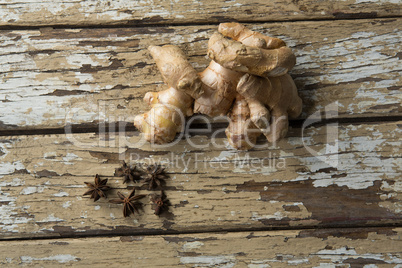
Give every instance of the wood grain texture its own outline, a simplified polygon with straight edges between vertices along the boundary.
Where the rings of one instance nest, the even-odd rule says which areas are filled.
[[[9,266],[62,267],[69,265],[76,267],[86,267],[90,266],[105,267],[251,267],[384,267],[399,267],[402,263],[401,242],[402,228],[356,228],[350,229],[250,232],[218,234],[213,233],[153,236],[129,236],[105,238],[65,239],[30,241],[10,241],[0,244],[1,253],[0,264]]]
[[[125,28],[107,29],[43,29],[36,31],[1,31],[0,71],[0,129],[37,129],[61,127],[67,124],[96,124],[100,122],[126,121],[131,123],[135,115],[148,109],[141,101],[147,91],[160,90],[162,86],[161,77],[146,48],[150,45],[177,44],[186,51],[192,64],[200,71],[207,66],[209,60],[205,57],[208,38],[217,26],[187,26],[182,27]],[[340,118],[352,117],[395,116],[401,115],[401,60],[400,43],[402,39],[402,19],[374,20],[278,23],[250,25],[254,29],[263,33],[282,38],[294,49],[298,63],[291,73],[295,80],[304,103],[302,119],[331,103],[338,102]]]
[[[290,0],[272,1],[252,0],[212,1],[208,0],[198,1],[153,1],[149,0],[135,1],[126,1],[64,0],[35,2],[29,1],[4,1],[0,1],[0,26],[45,26],[60,25],[79,26],[102,25],[133,25],[187,23],[210,23],[223,22],[235,20],[240,21],[283,21],[312,19],[374,18],[388,16],[401,16],[401,2],[393,0],[370,1],[350,0],[343,0],[318,2],[310,0]]]
[[[214,140],[221,148],[211,145],[208,135],[200,134],[178,142],[175,146],[166,148],[152,148],[147,144],[140,146],[138,133],[123,133],[119,136],[112,133],[106,135],[86,134],[4,137],[0,143],[0,188],[0,234],[2,239],[14,238],[120,234],[133,234],[230,230],[255,230],[273,227],[277,228],[393,225],[402,223],[401,191],[402,181],[401,122],[371,124],[310,127],[304,131],[304,139],[299,130],[293,129],[289,138],[273,146],[248,152],[242,152],[226,149],[227,143],[224,137]],[[104,199],[95,202],[81,195],[86,191],[84,181],[93,181],[95,173],[109,179],[109,184],[116,189],[109,193],[109,198],[115,198],[117,189],[126,194],[136,185],[140,194],[152,194],[143,183],[123,185],[121,177],[113,177],[114,169],[119,167],[122,159],[134,164],[138,157],[141,163],[160,163],[165,165],[172,178],[167,181],[166,192],[172,204],[170,211],[159,218],[153,214],[148,197],[144,199],[144,212],[129,218],[123,218],[121,206],[109,203]],[[334,139],[335,143],[327,138],[332,135]],[[193,147],[189,142],[199,145]]]

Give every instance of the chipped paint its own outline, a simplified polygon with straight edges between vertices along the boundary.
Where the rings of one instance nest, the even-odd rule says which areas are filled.
[[[74,265],[89,266],[95,263],[99,266],[110,266],[110,252],[119,252],[119,258],[114,260],[113,264],[120,267],[132,266],[134,260],[137,267],[148,267],[151,260],[154,267],[176,267],[181,265],[195,267],[294,267],[298,265],[308,267],[366,267],[383,266],[400,267],[402,254],[396,250],[401,243],[400,236],[402,232],[401,228],[376,228],[339,228],[311,230],[302,230],[241,232],[184,234],[166,235],[93,237],[89,238],[71,238],[39,240],[9,241],[1,248],[4,258],[0,260],[1,265],[10,264],[14,266],[25,264],[37,266],[48,266],[56,263],[62,259],[63,261],[77,259],[77,263],[67,263]],[[202,247],[183,252],[182,246],[196,241],[203,242]],[[155,254],[158,254],[164,258],[154,258]],[[30,263],[23,263],[20,257],[23,254],[23,260]],[[133,259],[133,252],[139,253]],[[164,246],[155,248],[155,245]]]
[[[351,259],[357,259],[362,258],[360,259],[377,260],[385,262],[383,263],[396,264],[402,264],[402,258],[393,257],[392,255],[376,254],[368,253],[358,254],[355,249],[351,248],[342,247],[335,249],[329,250],[325,249],[320,251],[315,254],[322,259],[329,259],[333,263],[342,263],[346,260]]]
[[[82,160],[82,158],[81,158],[77,155],[73,153],[67,153],[66,156],[65,156],[62,158],[64,162],[64,164],[71,165],[75,164],[73,162]]]
[[[33,186],[27,187],[21,190],[20,195],[29,195],[37,193],[41,193],[45,191],[45,189],[49,189],[48,188],[47,186],[43,186],[39,185],[37,186]]]
[[[0,162],[0,175],[4,175],[11,174],[18,170],[22,170],[26,168],[25,167],[23,163],[19,160],[18,161],[12,162]]]
[[[21,256],[20,258],[22,263],[26,263],[24,264],[40,261],[56,261],[59,263],[64,263],[75,262],[79,260],[78,258],[70,254],[57,254],[59,255],[54,255],[46,257],[41,257]]]
[[[72,202],[71,201],[67,201],[63,203],[62,206],[64,208],[69,208],[72,204]]]
[[[12,187],[21,186],[25,184],[25,181],[24,181],[19,178],[15,178],[11,181],[5,181],[7,180],[0,181],[0,187],[9,186],[14,186]]]
[[[391,152],[399,137],[398,123],[389,122],[376,124],[339,125],[341,154],[338,168],[316,165],[317,161],[306,152],[299,137],[299,142],[285,140],[268,150],[256,150],[240,153],[225,161],[225,167],[221,167],[214,157],[221,155],[222,150],[209,149],[201,153],[216,165],[216,169],[204,169],[190,161],[187,173],[182,174],[182,167],[170,165],[168,170],[176,179],[168,181],[169,191],[176,191],[179,195],[170,195],[172,204],[171,211],[175,219],[171,227],[153,215],[149,204],[144,205],[144,212],[132,219],[124,219],[121,215],[121,208],[111,206],[103,199],[96,203],[86,197],[82,198],[86,181],[97,173],[110,179],[111,187],[122,184],[112,177],[119,156],[115,148],[94,146],[90,149],[91,153],[71,143],[66,147],[67,138],[63,135],[20,136],[18,141],[8,148],[6,157],[1,160],[5,163],[11,163],[18,158],[27,170],[32,170],[32,174],[24,172],[4,175],[0,182],[4,203],[0,201],[2,212],[1,218],[7,223],[0,226],[9,236],[26,237],[32,234],[51,235],[58,233],[68,236],[77,233],[91,233],[94,229],[103,234],[112,234],[115,229],[110,226],[134,226],[133,235],[146,229],[182,230],[205,228],[211,224],[216,228],[246,228],[277,227],[281,226],[302,227],[326,226],[330,224],[341,224],[350,226],[357,222],[375,224],[385,221],[392,223],[400,220],[400,194],[402,187],[399,182],[400,171],[398,153]],[[243,167],[246,172],[239,176],[233,173],[233,168],[246,158],[250,161],[282,157],[286,160],[286,168],[267,175]],[[147,146],[127,151],[139,153],[147,159],[171,154],[181,156],[185,145],[188,149],[184,156],[185,162],[201,151],[190,148],[183,140],[173,147],[168,152],[150,150]],[[324,127],[312,127],[305,131],[310,138],[308,145],[318,150],[323,148]],[[85,143],[97,139],[97,135],[92,133],[77,134],[76,138]],[[56,174],[51,178],[38,176],[44,170],[50,170]],[[373,140],[377,142],[364,146]],[[74,163],[74,169],[67,163]],[[146,220],[146,227],[140,226]],[[48,219],[50,212],[55,214]],[[38,161],[43,164],[37,167]],[[91,226],[91,230],[84,227]]]
[[[192,264],[198,266],[216,267],[216,266],[228,268],[233,267],[235,266],[237,262],[235,256],[231,256],[231,255],[227,256],[217,255],[215,256],[207,256],[185,257],[180,257],[180,263],[183,264],[191,265]]]
[[[51,214],[47,216],[47,217],[40,221],[37,221],[42,223],[51,222],[61,222],[65,221],[65,220],[54,216],[54,213]]]
[[[69,196],[69,194],[68,193],[63,191],[59,191],[58,193],[52,195],[58,197],[62,197]]]
[[[135,29],[120,31],[114,29],[74,30],[49,29],[26,31],[14,31],[0,36],[5,45],[1,49],[0,61],[6,73],[0,76],[1,86],[1,100],[6,100],[6,105],[0,107],[0,120],[6,125],[16,125],[20,127],[59,127],[69,123],[87,123],[121,117],[129,123],[133,119],[124,111],[110,111],[102,118],[99,104],[103,102],[111,106],[121,105],[129,108],[134,114],[146,107],[137,100],[147,91],[152,90],[160,77],[155,77],[150,63],[140,68],[135,67],[139,62],[143,62],[151,35],[153,44],[184,43],[193,65],[200,69],[206,67],[207,59],[199,57],[198,51],[204,51],[206,47],[206,38],[213,30],[210,26],[194,27],[161,28],[157,33],[151,27],[148,32],[139,32]],[[306,43],[306,47],[296,48],[299,63],[291,73],[296,76],[296,83],[307,89],[316,85],[331,85],[331,88],[319,87],[315,94],[309,94],[310,90],[300,90],[308,109],[304,111],[304,117],[315,108],[323,107],[327,103],[340,99],[341,114],[381,113],[382,111],[396,113],[400,107],[401,97],[397,90],[386,89],[399,86],[402,81],[397,74],[400,69],[397,54],[402,31],[391,31],[389,25],[372,25],[363,22],[339,22],[330,29],[337,28],[325,42],[315,36],[327,35],[328,27],[327,22],[315,22],[315,27],[302,23],[296,23],[284,28],[276,25],[258,25],[261,30],[268,29],[274,35],[278,35],[278,31],[283,31],[289,45],[296,46]],[[138,49],[123,44],[132,41],[134,35],[138,41]],[[400,24],[399,20],[394,23],[394,29],[398,29]],[[302,35],[306,28],[315,30]],[[97,7],[97,12],[103,11]]]
[[[150,23],[159,24],[183,23],[214,22],[218,19],[227,21],[235,19],[245,21],[250,21],[260,18],[265,21],[269,19],[276,21],[313,18],[312,19],[320,18],[333,19],[332,15],[334,8],[331,4],[323,3],[318,7],[311,1],[301,3],[288,1],[273,3],[258,1],[253,2],[253,8],[249,9],[249,2],[241,0],[218,2],[210,2],[189,0],[179,1],[175,0],[159,2],[144,0],[132,2],[123,1],[101,2],[93,0],[89,1],[63,0],[56,2],[37,2],[27,1],[23,2],[5,1],[4,6],[0,11],[1,25],[32,25],[41,26],[64,25],[103,25],[124,24],[131,21],[144,26]],[[374,10],[387,17],[397,14],[395,10],[398,6],[398,0],[383,0],[379,1],[369,0],[339,0],[336,7],[340,10],[346,10],[353,9],[357,4],[362,12],[368,12]],[[268,16],[274,14],[276,16]]]
[[[17,197],[10,196],[10,193],[4,192],[0,188],[0,226],[3,232],[8,233],[18,233],[18,225],[22,224],[26,224],[33,219],[32,218],[26,217],[19,215],[20,211],[26,212],[29,206],[20,207],[16,205]]]
[[[348,136],[347,140],[338,141],[339,151],[336,155],[338,163],[335,169],[344,175],[340,176],[329,176],[325,170],[333,168],[330,164],[329,160],[333,155],[326,156],[328,161],[323,162],[314,157],[307,157],[300,159],[311,172],[315,172],[309,177],[314,180],[313,185],[316,187],[327,187],[331,185],[346,186],[351,189],[364,189],[369,187],[383,175],[381,174],[387,174],[388,178],[397,178],[399,175],[396,169],[402,165],[402,160],[398,158],[389,158],[379,159],[376,152],[381,150],[384,146],[400,147],[400,142],[395,143],[388,137],[393,137],[401,131],[397,128],[392,130],[387,138],[383,137],[381,133],[377,130],[363,129],[367,127],[359,126],[351,126],[351,129],[339,129],[339,138],[344,139]],[[351,131],[360,131],[363,130],[371,132],[372,136],[368,136],[348,137]],[[360,163],[365,166],[363,177],[360,172],[347,172],[342,173],[342,170],[351,170]],[[303,173],[292,181],[298,181],[306,179]],[[315,143],[309,137],[304,143],[309,146]],[[354,156],[357,154],[364,157],[358,159]]]
[[[201,247],[205,244],[199,241],[195,241],[193,242],[188,242],[183,245],[182,249],[186,252],[201,248]]]

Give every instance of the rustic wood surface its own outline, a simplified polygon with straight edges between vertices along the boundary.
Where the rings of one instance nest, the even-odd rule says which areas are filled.
[[[163,87],[160,75],[147,50],[148,45],[178,44],[185,50],[194,66],[201,72],[210,61],[205,57],[208,37],[218,27],[212,26],[155,27],[151,28],[55,29],[0,31],[2,38],[0,56],[1,69],[0,76],[0,129],[31,129],[60,128],[67,124],[77,124],[96,125],[100,122],[126,121],[132,124],[134,116],[147,108],[142,101],[145,92],[157,90]],[[402,115],[401,94],[402,81],[400,75],[402,71],[400,45],[402,37],[402,19],[379,19],[373,20],[276,23],[251,25],[255,29],[273,36],[281,37],[294,49],[298,63],[291,73],[297,85],[304,104],[302,119],[331,103],[338,102],[339,118],[398,116]]]
[[[67,124],[96,124],[103,121],[123,121],[132,123],[134,116],[147,108],[142,100],[145,93],[163,87],[160,75],[146,48],[151,44],[158,45],[171,43],[178,44],[185,50],[194,66],[199,70],[203,70],[210,61],[205,57],[208,37],[217,26],[187,26],[177,27],[91,29],[47,29],[23,31],[0,31],[3,40],[0,61],[2,68],[0,75],[0,99],[3,103],[0,107],[0,129],[37,129],[61,127]],[[400,116],[402,112],[400,48],[402,19],[383,19],[371,20],[324,22],[301,22],[254,25],[253,28],[273,36],[280,36],[294,49],[298,63],[291,73],[299,89],[304,105],[302,119],[333,102],[339,102],[339,118],[386,116]]]
[[[148,236],[130,236],[103,238],[59,239],[32,241],[10,241],[6,243],[0,244],[1,253],[3,257],[0,261],[1,265],[28,266],[64,267],[68,265],[83,267],[93,266],[100,267],[210,267],[362,267],[395,267],[402,262],[402,253],[401,228],[354,228],[348,229],[277,231],[229,233],[220,234],[216,233]]]
[[[401,144],[402,108],[401,51],[402,31],[401,2],[396,0],[365,1],[357,0],[317,1],[305,0],[257,1],[83,1],[5,1],[0,3],[0,265],[8,267],[24,266],[45,267],[71,266],[200,267],[402,267],[402,148]],[[214,140],[212,131],[196,131],[205,125],[196,122],[170,147],[159,147],[144,143],[132,124],[135,115],[148,109],[141,101],[146,91],[159,90],[165,86],[147,50],[148,45],[178,44],[185,51],[194,67],[200,71],[207,66],[206,50],[208,37],[217,29],[217,22],[242,21],[254,30],[284,39],[296,54],[298,63],[291,72],[304,103],[302,117],[291,122],[289,137],[275,144],[266,144],[262,138],[257,149],[247,152],[238,152],[230,149],[224,136],[225,123],[213,122],[211,130],[220,132]],[[97,203],[82,194],[87,190],[84,182],[93,181],[95,174],[107,179],[114,189],[107,194],[114,199],[118,190],[127,195],[134,186],[139,194],[152,194],[143,183],[123,185],[123,178],[114,176],[114,171],[123,161],[133,164],[162,163],[170,175],[166,185],[166,193],[172,205],[159,217],[153,214],[148,195],[143,200],[143,212],[124,219],[121,206],[102,198]]]
[[[210,137],[203,135],[193,136],[189,141],[200,146],[192,147],[187,140],[183,140],[173,147],[162,149],[151,149],[147,143],[140,147],[137,133],[104,136],[95,134],[86,134],[4,137],[0,144],[3,152],[1,193],[3,197],[0,224],[2,238],[55,237],[85,236],[96,234],[135,234],[167,232],[184,232],[275,228],[357,226],[395,225],[401,223],[402,165],[400,142],[402,121],[394,123],[339,125],[336,129],[339,133],[338,153],[335,144],[327,146],[328,126],[312,127],[305,130],[303,140],[299,129],[293,129],[289,138],[278,143],[276,147],[272,146],[248,152],[238,152],[228,149],[218,149],[210,144]],[[171,177],[167,182],[166,192],[172,204],[169,212],[159,218],[153,214],[148,197],[144,199],[144,213],[125,219],[122,214],[122,206],[110,204],[104,198],[96,202],[82,195],[86,190],[84,181],[93,181],[95,173],[107,178],[114,189],[109,195],[115,198],[117,190],[127,193],[136,185],[140,194],[152,194],[143,183],[123,185],[121,177],[113,177],[115,169],[120,166],[122,159],[133,164],[138,157],[141,163],[162,163],[167,167]],[[318,158],[312,156],[307,148],[323,154]],[[226,138],[218,138],[216,143],[225,147]]]
[[[243,21],[286,21],[320,19],[374,18],[378,17],[401,16],[401,3],[396,0],[364,1],[358,0],[315,1],[311,0],[278,0],[272,1],[250,0],[213,1],[209,0],[195,1],[186,0],[180,1],[155,1],[151,0],[133,1],[116,0],[112,1],[79,0],[33,1],[18,1],[2,0],[0,12],[0,26],[25,26],[29,27],[55,25],[69,26],[98,25],[102,26],[109,25],[127,25],[134,26],[141,25],[197,23],[214,23],[234,20]]]

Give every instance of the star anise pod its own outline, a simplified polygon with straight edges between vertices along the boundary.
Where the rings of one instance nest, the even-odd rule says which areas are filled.
[[[122,167],[118,168],[115,169],[115,176],[120,176],[118,177],[124,176],[124,180],[123,183],[127,183],[131,181],[136,181],[141,179],[139,172],[136,170],[136,166],[133,167],[135,168],[131,168],[131,167],[127,165],[125,161],[123,161]]]
[[[97,173],[94,180],[96,182],[94,183],[84,182],[90,189],[82,195],[92,195],[90,196],[91,200],[93,198],[95,203],[100,197],[102,197],[106,198],[107,197],[105,193],[107,191],[111,189],[111,187],[106,185],[108,180],[109,179],[103,179],[105,180],[100,179],[99,175]]]
[[[142,203],[136,200],[138,200],[146,196],[144,195],[135,195],[135,188],[134,188],[128,197],[124,196],[121,192],[116,192],[119,197],[119,199],[114,199],[109,201],[110,203],[119,204],[123,204],[123,213],[124,217],[129,217],[130,213],[135,214],[135,212],[139,213],[138,208],[141,207]]]
[[[159,215],[163,212],[168,210],[170,205],[171,205],[169,199],[168,201],[167,197],[163,191],[162,190],[160,195],[156,194],[149,195],[152,203],[152,208],[154,211],[155,215]]]
[[[150,191],[151,190],[158,188],[162,189],[163,184],[165,183],[165,179],[169,178],[168,177],[168,176],[165,172],[165,168],[163,168],[159,165],[151,165],[147,167],[146,172],[147,177],[144,180],[144,182],[148,183],[148,187]]]

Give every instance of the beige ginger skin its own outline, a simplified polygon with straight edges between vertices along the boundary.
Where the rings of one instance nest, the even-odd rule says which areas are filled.
[[[149,92],[145,95],[144,101],[151,106],[151,110],[141,115],[137,115],[134,119],[134,124],[143,134],[146,140],[158,144],[170,143],[175,137],[177,132],[181,132],[183,128],[185,116],[189,116],[193,114],[193,100],[203,94],[202,83],[197,73],[188,61],[185,55],[179,47],[171,45],[167,45],[162,47],[154,46],[150,46],[149,50],[152,56],[155,60],[158,68],[165,82],[170,88],[160,92]]]
[[[261,73],[249,72],[243,75],[237,86],[237,91],[247,101],[251,120],[261,131],[266,137],[269,142],[275,142],[286,136],[288,129],[288,119],[299,117],[302,107],[302,101],[298,95],[297,89],[291,77],[287,72],[295,65],[295,57],[291,51],[281,39],[269,37],[250,30],[238,23],[223,23],[219,25],[219,32],[224,35],[233,39],[228,41],[231,45],[229,56],[225,55],[220,57],[222,65],[231,64],[240,64],[240,68],[244,68],[242,64],[250,66],[245,68],[254,68],[253,61],[249,61],[248,55],[255,60],[261,59],[258,64],[262,65],[259,70],[270,70],[264,74]],[[261,55],[275,55],[274,60],[263,63],[267,58],[257,56],[258,52],[250,55],[244,52],[244,46],[251,51],[247,46],[261,49]],[[241,48],[239,53],[243,53],[239,60],[238,56],[233,54],[233,42],[240,41],[242,44],[234,43],[234,45]],[[212,53],[214,59],[215,51],[209,47],[208,53]],[[221,40],[222,36],[216,34],[216,39]],[[225,42],[221,42],[218,46],[225,46]]]
[[[152,46],[149,49],[165,82],[170,88],[160,92],[148,92],[143,99],[151,106],[151,111],[135,117],[135,125],[143,134],[147,141],[161,144],[171,142],[177,133],[183,130],[184,118],[198,112],[210,116],[229,115],[230,121],[229,125],[225,132],[231,145],[235,148],[241,150],[251,149],[256,143],[258,137],[263,133],[270,142],[274,142],[286,136],[288,129],[288,118],[295,118],[301,114],[302,102],[297,93],[297,89],[291,77],[287,73],[296,63],[295,56],[281,39],[269,37],[257,32],[252,31],[238,23],[221,23],[217,32],[212,35],[208,43],[208,55],[211,59],[209,66],[202,72],[197,74],[186,58],[183,52],[176,46],[166,45],[162,47]]]

